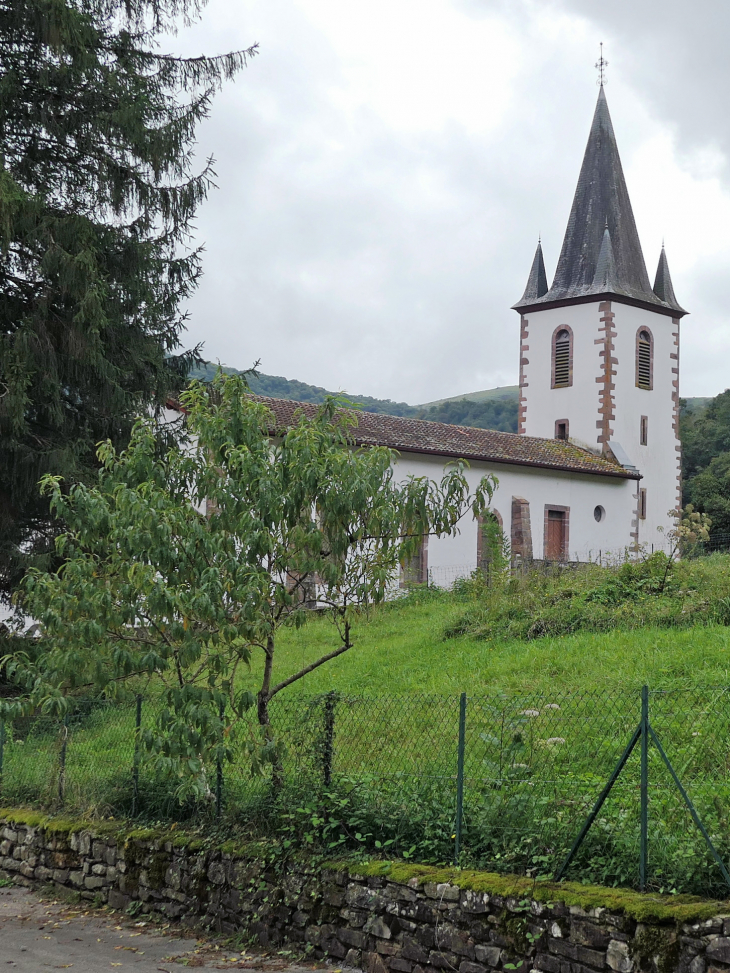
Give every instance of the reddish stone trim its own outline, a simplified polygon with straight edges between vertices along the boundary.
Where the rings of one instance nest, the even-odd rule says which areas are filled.
[[[529,344],[527,343],[529,336],[529,323],[527,317],[521,316],[520,327],[520,350],[519,373],[519,393],[518,416],[518,434],[525,434],[526,430],[526,418],[527,404],[524,389],[529,385],[525,378],[525,366],[529,364],[529,359],[525,356],[529,349]]]
[[[643,520],[647,518],[647,488],[639,488],[638,495],[638,506],[637,511],[638,519]]]
[[[614,366],[618,364],[618,359],[613,356],[616,333],[613,326],[615,316],[611,309],[611,301],[606,301],[599,304],[599,313],[603,312],[600,318],[599,336],[603,331],[603,336],[595,340],[595,344],[603,346],[599,353],[599,358],[603,359],[596,382],[600,385],[599,396],[598,420],[595,425],[599,431],[597,442],[602,445],[604,453],[612,436],[611,422],[615,420],[614,410],[615,406],[614,397],[616,370]]]
[[[635,383],[636,387],[646,391],[653,391],[654,354],[655,343],[653,334],[650,328],[645,325],[641,325],[637,330],[635,342]],[[639,384],[639,335],[643,332],[648,332],[650,339],[650,377],[648,390],[645,386]]]
[[[573,360],[574,336],[572,328],[566,324],[562,324],[555,328],[551,340],[551,389],[572,387],[573,383]],[[555,357],[556,353],[555,348],[557,335],[562,331],[566,331],[569,335],[569,379],[567,385],[564,384],[556,385],[555,368]]]
[[[544,526],[543,549],[543,560],[547,560],[549,511],[564,513],[563,524],[563,548],[561,560],[565,561],[569,559],[569,533],[570,507],[554,504],[546,504],[544,508]]]
[[[648,445],[648,416],[642,415],[640,418],[640,445]]]
[[[680,319],[676,316],[673,320],[674,329],[672,333],[674,341],[675,352],[670,353],[670,360],[674,363],[672,367],[672,377],[673,429],[676,441],[675,446],[676,459],[677,463],[676,470],[677,492],[676,496],[677,512],[682,509],[682,490],[681,471],[682,449],[679,430],[680,409],[679,378]]]
[[[569,441],[569,419],[559,419],[555,421],[555,439],[563,441]],[[565,427],[565,436],[559,434],[561,425]]]
[[[635,502],[631,524],[632,529],[630,535],[632,539],[631,550],[636,553],[639,549],[639,496],[640,498],[639,488],[637,482],[637,492],[632,495]]]
[[[513,559],[519,556],[524,560],[531,561],[533,557],[533,552],[529,502],[523,498],[513,496],[511,510],[511,553]]]

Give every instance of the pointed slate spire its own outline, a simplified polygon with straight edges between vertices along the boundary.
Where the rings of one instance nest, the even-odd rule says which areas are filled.
[[[527,303],[532,302],[544,296],[548,292],[548,287],[541,244],[539,240],[528,279],[525,291],[521,299],[520,303]]]
[[[541,298],[525,295],[515,308],[588,297],[594,294],[613,294],[654,306],[668,306],[651,288],[635,223],[604,90],[601,86],[568,223],[552,287]],[[603,265],[598,266],[603,255]],[[611,262],[607,248],[611,250]]]
[[[664,245],[662,246],[653,289],[655,294],[663,303],[676,310],[683,310],[676,299],[668,266]]]
[[[615,258],[609,229],[606,222],[592,285],[597,292],[609,292],[617,287]]]

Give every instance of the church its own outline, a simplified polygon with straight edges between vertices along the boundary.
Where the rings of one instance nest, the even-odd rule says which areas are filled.
[[[683,311],[675,296],[663,247],[652,287],[647,273],[602,83],[553,284],[548,286],[541,245],[537,247],[523,296],[513,307],[520,317],[519,430],[516,434],[361,412],[353,436],[359,445],[381,444],[397,450],[396,473],[439,479],[445,463],[461,457],[469,462],[469,480],[474,486],[486,472],[499,479],[491,507],[510,544],[513,559],[582,562],[668,548],[666,533],[675,523],[670,513],[681,506],[679,415],[679,331]],[[457,537],[424,538],[421,554],[408,572],[411,580],[446,585],[474,570],[482,562],[482,530],[471,517],[462,519]],[[311,413],[315,405],[266,398],[280,429],[288,424],[298,408]]]

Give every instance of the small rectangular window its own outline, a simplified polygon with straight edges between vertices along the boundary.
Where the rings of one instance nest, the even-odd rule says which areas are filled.
[[[646,520],[647,500],[646,496],[647,492],[645,488],[640,488],[639,493],[639,502],[638,513],[639,519]]]
[[[569,424],[568,420],[558,420],[555,424],[555,438],[559,440],[567,441],[569,437]]]
[[[647,445],[648,441],[648,416],[641,416],[640,421],[640,445]]]

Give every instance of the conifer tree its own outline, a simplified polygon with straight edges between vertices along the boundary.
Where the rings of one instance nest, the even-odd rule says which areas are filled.
[[[96,443],[107,438],[121,445],[129,434],[134,416],[163,402],[172,389],[179,388],[196,352],[180,352],[185,315],[182,305],[201,274],[200,248],[190,247],[190,222],[213,182],[212,160],[196,168],[193,156],[196,126],[208,114],[215,90],[244,66],[256,48],[215,57],[179,58],[160,52],[161,39],[198,15],[202,0],[0,0],[0,598],[7,598],[30,563],[48,564],[54,546],[47,499],[42,498],[37,484],[45,473],[60,474],[70,483],[87,481],[96,467]]]

